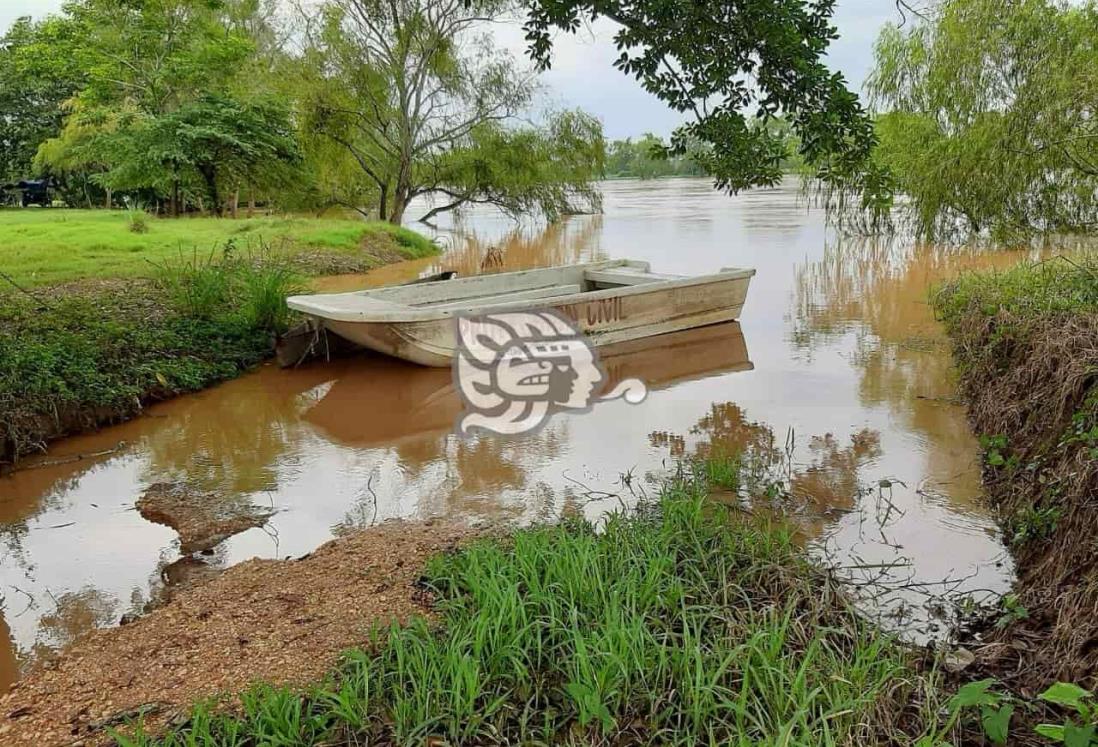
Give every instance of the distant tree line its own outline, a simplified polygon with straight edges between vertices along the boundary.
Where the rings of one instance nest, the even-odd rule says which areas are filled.
[[[702,176],[706,173],[704,167],[688,153],[684,155],[666,155],[667,144],[664,140],[649,132],[636,140],[630,138],[611,141],[608,145],[605,172],[607,177],[612,178],[632,177],[643,179],[650,179],[671,176]]]
[[[705,176],[709,174],[705,164],[712,147],[694,139],[681,155],[674,151],[664,139],[652,133],[646,133],[635,140],[631,138],[610,141],[607,146],[605,165],[605,176],[609,178],[630,178],[649,179],[673,176]],[[784,119],[776,117],[767,124],[757,121],[751,123],[751,128],[768,128],[785,149],[785,154],[778,163],[781,173],[798,172],[804,170],[804,160],[799,154],[799,145],[796,135]]]

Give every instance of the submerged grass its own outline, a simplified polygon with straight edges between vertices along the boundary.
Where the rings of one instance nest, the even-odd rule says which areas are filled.
[[[373,647],[348,653],[341,668],[326,682],[303,694],[263,685],[244,694],[236,715],[221,713],[212,705],[199,706],[185,725],[161,737],[116,735],[121,745],[498,744],[639,744],[836,745],[910,743],[902,728],[919,722],[924,680],[913,673],[907,652],[860,621],[834,583],[807,560],[784,527],[755,522],[706,502],[706,483],[677,481],[665,489],[657,505],[610,517],[600,529],[582,520],[522,530],[504,540],[483,541],[450,555],[433,559],[423,580],[436,599],[437,625],[421,619],[376,636]]]

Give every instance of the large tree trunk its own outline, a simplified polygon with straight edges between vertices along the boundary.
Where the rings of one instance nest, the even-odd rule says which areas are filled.
[[[400,167],[392,197],[392,204],[387,218],[390,223],[400,225],[403,221],[404,214],[411,199],[412,189],[411,177],[412,165],[411,144],[407,141],[403,150]]]
[[[106,188],[106,199],[105,205],[108,210],[113,209],[113,192],[111,188]]]
[[[394,196],[392,207],[387,218],[388,222],[395,225],[401,225],[409,201],[406,195],[398,194]]]
[[[211,208],[214,212],[216,216],[220,217],[223,212],[223,207],[220,200],[217,184],[216,173],[215,167],[207,163],[198,169],[205,182],[210,200]]]
[[[403,217],[411,198],[410,167],[406,168],[402,168],[397,184],[392,197],[392,203],[387,220],[394,225],[400,225],[403,221]]]
[[[235,189],[231,198],[230,205],[230,213],[232,218],[235,219],[238,217],[239,198],[240,193],[239,189]]]

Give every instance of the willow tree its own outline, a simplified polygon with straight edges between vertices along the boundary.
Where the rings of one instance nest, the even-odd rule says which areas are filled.
[[[877,122],[881,143],[877,157],[896,176],[900,188],[908,195],[917,230],[928,236],[947,232],[988,233],[999,236],[1088,229],[1098,224],[1098,10],[1092,1],[1073,6],[1044,0],[946,0],[934,13],[906,29],[887,27],[876,43],[876,66],[869,82],[876,106],[884,111]]]
[[[601,127],[595,119],[573,112],[557,113],[538,126],[522,124],[518,117],[530,108],[536,88],[533,71],[524,71],[510,55],[494,46],[485,26],[505,13],[508,7],[499,0],[330,0],[323,8],[323,24],[309,33],[309,43],[302,57],[304,132],[337,144],[359,168],[363,177],[376,191],[376,215],[385,220],[400,224],[411,201],[421,195],[437,195],[440,203],[429,215],[471,203],[491,203],[515,212],[538,210],[551,216],[591,208],[598,196],[591,183],[601,171],[604,151]]]

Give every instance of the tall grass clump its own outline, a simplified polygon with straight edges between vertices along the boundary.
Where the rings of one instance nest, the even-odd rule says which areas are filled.
[[[238,323],[250,330],[278,333],[285,331],[291,323],[291,314],[285,302],[287,297],[303,291],[304,281],[287,259],[262,246],[259,251],[237,254],[231,241],[222,249],[203,256],[194,251],[189,257],[182,256],[178,262],[157,266],[156,280],[179,312],[194,319]]]
[[[376,636],[371,647],[350,652],[332,679],[304,694],[265,687],[245,695],[239,716],[217,715],[207,706],[199,708],[186,726],[156,739],[143,734],[119,740],[122,745],[259,744],[639,744],[836,745],[906,743],[899,723],[917,710],[917,684],[903,649],[861,623],[835,585],[805,557],[786,529],[743,519],[707,502],[704,481],[679,481],[666,487],[658,503],[629,514],[611,515],[600,528],[582,520],[522,530],[503,540],[482,541],[429,562],[422,581],[435,597],[436,622],[419,619]]]

